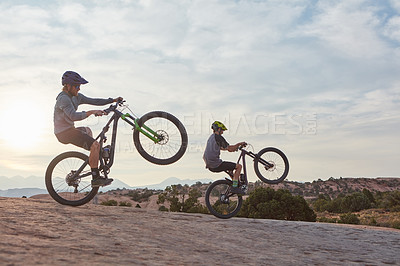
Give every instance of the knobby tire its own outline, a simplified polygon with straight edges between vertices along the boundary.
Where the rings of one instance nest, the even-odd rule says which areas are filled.
[[[65,152],[54,158],[49,165],[46,171],[45,181],[46,187],[51,197],[60,204],[72,206],[79,206],[87,203],[94,198],[100,188],[92,188],[90,183],[92,178],[90,175],[83,180],[79,180],[79,193],[75,193],[71,190],[75,189],[66,183],[66,177],[70,172],[78,169],[84,162],[88,160],[88,156],[79,152]],[[87,167],[91,167],[87,165],[85,169],[87,172]]]
[[[254,161],[254,169],[256,174],[260,180],[266,183],[271,184],[277,184],[283,181],[287,177],[289,170],[289,162],[286,156],[283,152],[276,148],[270,147],[261,150],[257,155]],[[263,161],[266,161],[273,164],[274,166],[270,168],[267,168]]]
[[[154,111],[146,114],[139,119],[138,122],[139,127],[142,127],[144,124],[148,126],[153,130],[161,135],[166,136],[165,141],[161,141],[160,143],[155,143],[142,134],[139,130],[134,130],[133,137],[134,145],[141,156],[149,162],[160,165],[166,165],[171,164],[179,160],[184,154],[188,145],[188,138],[186,130],[183,124],[173,115],[162,111]]]
[[[218,180],[212,183],[208,188],[206,192],[205,197],[206,205],[211,214],[219,218],[223,219],[227,219],[235,216],[239,212],[243,202],[242,197],[236,194],[232,195],[230,193],[229,203],[223,203],[219,200],[221,196],[227,189],[231,187],[232,181],[224,179],[225,180]]]

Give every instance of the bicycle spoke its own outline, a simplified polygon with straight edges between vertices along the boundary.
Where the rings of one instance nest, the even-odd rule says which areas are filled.
[[[263,181],[267,183],[273,184],[277,184],[285,179],[288,173],[289,169],[289,163],[285,155],[279,150],[275,148],[269,147],[264,149],[258,153],[258,158],[254,162],[254,168],[258,177]]]
[[[242,200],[239,196],[230,192],[231,184],[228,180],[219,180],[211,184],[206,193],[206,204],[211,213],[220,218],[229,218],[234,216],[240,209],[241,204]]]
[[[50,195],[57,201],[63,204],[78,206],[85,203],[93,197],[97,193],[97,189],[94,190],[91,186],[91,174],[87,175],[91,171],[90,167],[87,163],[81,173],[77,176],[77,170],[80,169],[85,162],[87,156],[79,153],[71,152],[58,156],[52,166],[46,175],[46,182]]]
[[[166,159],[170,158],[176,154],[179,150],[182,145],[181,136],[177,127],[173,123],[168,120],[161,117],[156,117],[149,120],[144,124],[156,132],[162,132],[167,139],[167,142],[162,141],[159,143],[154,143],[152,140],[141,134],[139,137],[143,148],[148,154],[155,158],[162,159]]]

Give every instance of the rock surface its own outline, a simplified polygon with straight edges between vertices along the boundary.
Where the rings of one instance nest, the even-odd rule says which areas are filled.
[[[358,226],[343,226],[330,224],[235,218],[222,220],[209,215],[162,212],[125,207],[112,207],[89,204],[79,207],[64,206],[52,201],[36,199],[0,198],[0,265],[29,265],[36,264],[59,265],[81,264],[88,265],[217,265],[350,265],[369,265],[400,264],[400,230]]]

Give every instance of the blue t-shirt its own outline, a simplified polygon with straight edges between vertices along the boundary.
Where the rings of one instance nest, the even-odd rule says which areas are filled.
[[[209,138],[207,142],[207,144],[203,157],[204,162],[205,160],[206,168],[216,168],[221,165],[222,161],[222,159],[220,159],[220,152],[221,148],[226,149],[229,145],[229,143],[220,135],[216,134],[212,134]]]

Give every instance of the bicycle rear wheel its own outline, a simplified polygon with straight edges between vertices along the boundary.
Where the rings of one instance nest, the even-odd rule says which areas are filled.
[[[185,153],[188,143],[188,137],[184,126],[176,117],[168,113],[161,111],[154,111],[149,113],[148,113],[141,117],[138,122],[139,127],[145,125],[150,128],[161,137],[161,142],[156,143],[138,130],[134,130],[133,139],[135,146],[141,156],[150,162],[160,165],[165,165],[173,163],[179,160]]]
[[[271,184],[277,184],[283,181],[287,177],[289,170],[289,163],[287,158],[283,152],[278,149],[272,147],[268,147],[263,149],[258,153],[254,162],[254,168],[256,173],[260,180],[266,183]]]
[[[91,182],[92,178],[90,166],[87,164],[88,160],[88,156],[79,152],[65,152],[54,158],[49,165],[46,172],[45,181],[48,192],[53,199],[63,205],[78,206],[82,205],[90,201],[97,194],[99,187],[91,188]],[[78,178],[73,180],[72,177],[82,165],[86,164],[83,170],[78,174]]]
[[[239,212],[242,205],[242,196],[230,193],[230,189],[232,185],[232,181],[226,180],[217,180],[210,185],[207,190],[205,196],[206,205],[211,214],[219,218],[226,219],[230,218],[234,216]]]

